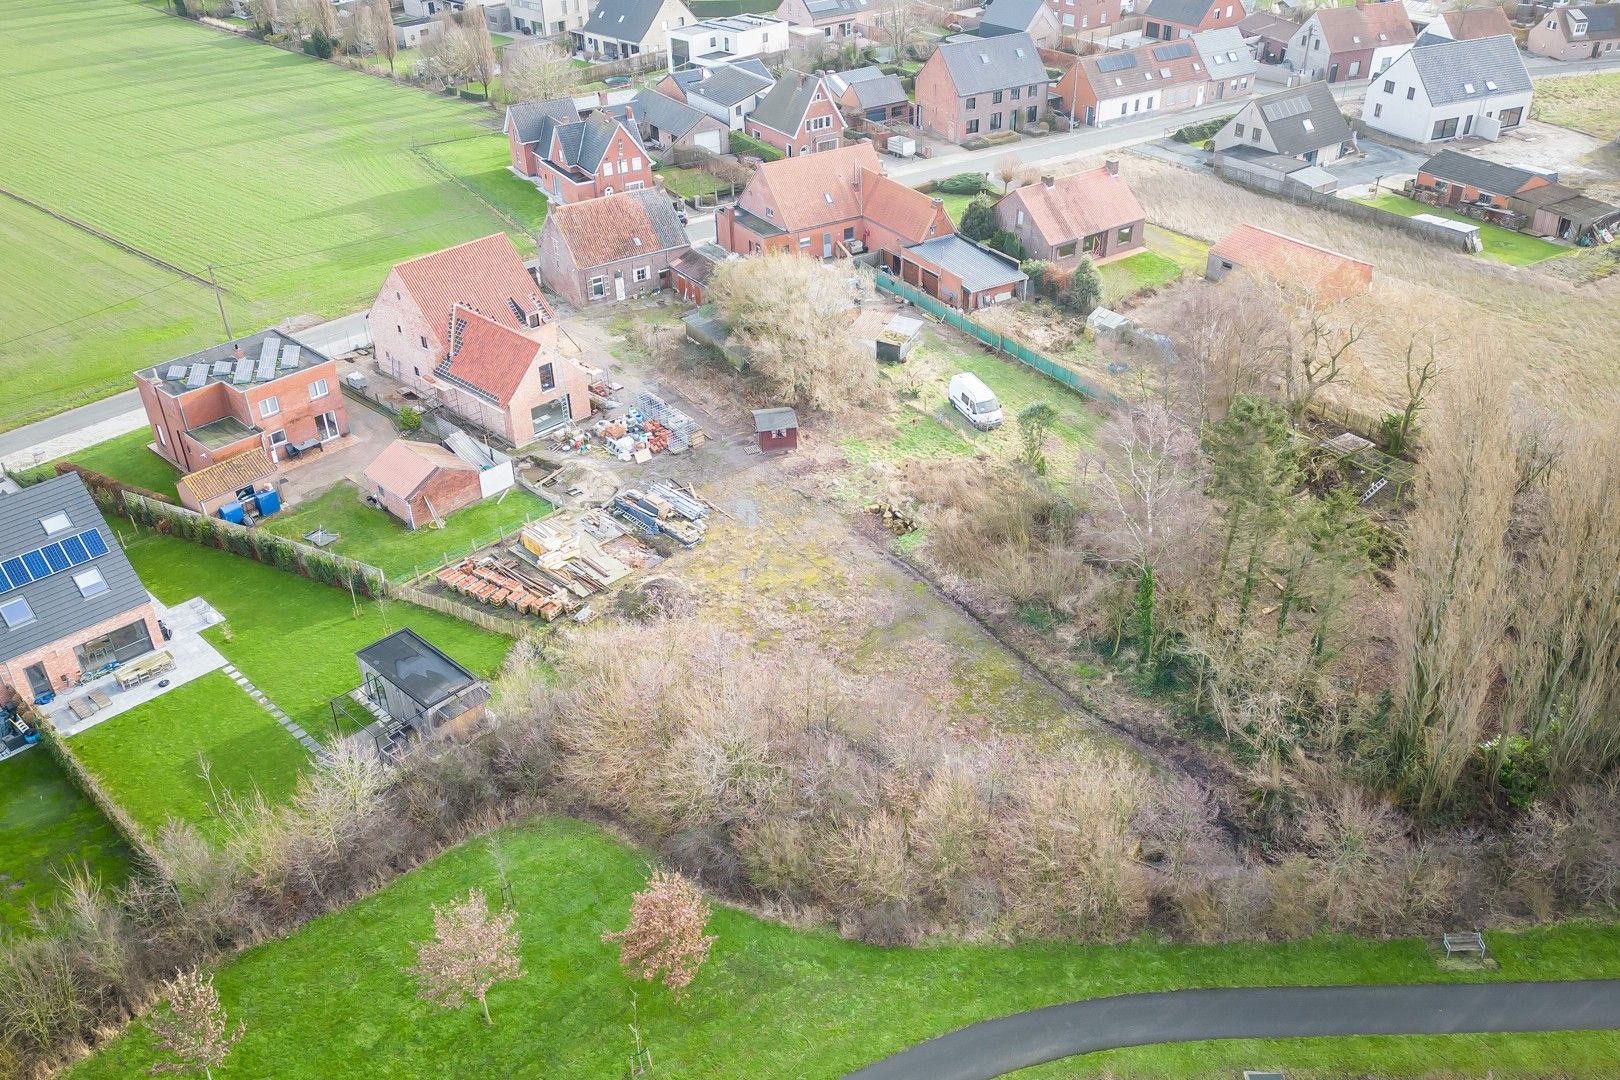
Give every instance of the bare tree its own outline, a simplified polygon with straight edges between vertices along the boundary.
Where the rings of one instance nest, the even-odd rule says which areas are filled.
[[[998,160],[995,167],[995,175],[1000,179],[1004,194],[1010,191],[1014,181],[1019,179],[1024,175],[1025,167],[1016,153],[1008,153]]]
[[[507,47],[501,55],[501,76],[505,100],[509,102],[543,101],[569,95],[579,82],[578,71],[569,52],[558,45],[548,41],[538,41],[533,43]]]
[[[1290,324],[1285,346],[1284,389],[1291,421],[1297,426],[1304,418],[1320,392],[1346,375],[1346,367],[1368,327],[1349,303],[1329,303],[1313,289],[1294,285],[1281,285],[1277,291],[1289,304]]]
[[[1239,395],[1268,396],[1275,392],[1278,353],[1287,334],[1270,282],[1251,274],[1233,274],[1218,285],[1196,283],[1181,290],[1166,319],[1179,361],[1168,373],[1193,422],[1200,426],[1217,421]]]
[[[279,7],[278,0],[246,0],[246,8],[254,24],[265,32],[270,32],[274,30],[279,19]]]
[[[499,69],[499,62],[482,8],[473,6],[462,13],[461,31],[466,43],[470,81],[480,82],[486,101],[489,97],[490,87]]]
[[[624,930],[604,934],[602,941],[620,944],[620,964],[629,977],[649,981],[660,980],[678,1000],[701,967],[715,938],[704,934],[710,916],[709,906],[698,889],[680,874],[655,869],[647,888],[634,896],[629,923]]]
[[[423,43],[424,65],[447,88],[468,81],[472,78],[473,62],[469,49],[469,41],[446,9],[436,18],[434,32]]]
[[[158,1007],[148,1018],[147,1023],[162,1049],[176,1060],[154,1064],[150,1070],[152,1075],[201,1073],[211,1080],[212,1068],[221,1066],[245,1031],[245,1024],[239,1023],[234,1030],[229,1027],[228,1018],[210,976],[203,976],[196,968],[188,972],[180,971],[159,990]]]
[[[418,944],[418,959],[413,970],[422,985],[421,996],[445,1008],[459,1008],[469,996],[479,1002],[486,1024],[492,1024],[486,994],[496,983],[521,977],[520,936],[515,929],[516,913],[509,910],[491,914],[482,891],[473,888],[464,900],[433,909],[434,938]]]
[[[387,60],[391,77],[395,72],[395,64],[398,48],[391,12],[388,0],[368,0],[364,10],[364,17],[370,21],[372,42],[376,52]]]
[[[927,7],[916,0],[880,0],[865,11],[864,16],[873,31],[873,36],[896,50],[896,60],[901,51],[918,40],[924,27],[932,24]]]

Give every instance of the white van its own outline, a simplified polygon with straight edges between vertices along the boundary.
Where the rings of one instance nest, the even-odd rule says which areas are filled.
[[[949,393],[951,404],[979,430],[988,430],[1001,426],[1004,421],[999,401],[986,385],[973,373],[958,373],[950,378]]]

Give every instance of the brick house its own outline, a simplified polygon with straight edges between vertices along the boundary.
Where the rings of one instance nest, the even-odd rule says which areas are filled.
[[[1353,7],[1319,9],[1300,27],[1287,47],[1287,53],[1294,68],[1310,79],[1322,79],[1330,83],[1372,78],[1381,73],[1415,42],[1415,33],[1403,3],[1358,3]]]
[[[871,5],[867,0],[784,0],[775,11],[776,16],[795,26],[818,29],[828,41],[841,45],[847,41],[855,41],[861,37],[860,16],[867,14]]]
[[[1225,26],[1235,26],[1249,14],[1240,0],[1151,0],[1142,14],[1145,20],[1142,33],[1147,38],[1169,41],[1190,36],[1200,32]]]
[[[1480,219],[1536,235],[1576,241],[1601,229],[1613,230],[1620,222],[1620,209],[1591,198],[1542,174],[1449,150],[1441,150],[1419,167],[1414,184],[1415,192],[1425,202],[1451,208]]]
[[[985,9],[977,31],[981,37],[993,37],[1026,32],[1040,48],[1056,48],[1063,34],[1059,14],[1044,0],[990,0]]]
[[[1060,177],[1043,176],[1039,183],[1021,186],[1002,199],[994,209],[998,227],[1014,232],[1030,257],[1067,270],[1075,266],[1083,255],[1098,263],[1124,257],[1145,248],[1145,213],[1118,171],[1118,162],[1110,159],[1104,166]]]
[[[1339,300],[1366,292],[1370,288],[1373,271],[1372,264],[1274,232],[1245,224],[1234,229],[1211,247],[1206,266],[1206,277],[1216,282],[1235,270],[1263,273],[1280,281],[1304,285],[1329,300]]]
[[[1123,14],[1123,0],[1047,0],[1048,5],[1057,17],[1062,34],[1108,27],[1119,22]]]
[[[1238,27],[1245,40],[1252,44],[1257,60],[1266,64],[1281,64],[1285,61],[1289,44],[1302,25],[1272,13],[1256,12],[1241,20]]]
[[[1017,260],[954,233],[911,246],[899,254],[896,276],[942,302],[968,312],[1022,297],[1027,289],[1027,276],[1021,271]]]
[[[1418,39],[1419,43],[1430,44],[1438,40],[1464,40],[1512,34],[1513,28],[1502,8],[1494,6],[1444,11],[1427,25]]]
[[[563,204],[653,185],[652,159],[643,145],[627,108],[602,106],[582,113],[573,99],[561,98],[513,105],[508,108],[502,130],[507,135],[514,170],[531,180],[551,202]]]
[[[1192,40],[1163,43],[1149,43],[1129,49],[1077,57],[1064,53],[1042,51],[1042,60],[1062,70],[1054,88],[1062,109],[1079,123],[1100,128],[1153,114],[1187,111],[1204,105],[1209,91],[1209,76]]]
[[[785,250],[829,258],[863,250],[895,253],[904,247],[955,231],[941,201],[883,176],[877,151],[864,140],[836,151],[761,164],[733,207],[722,207],[716,214],[717,244],[736,255]]]
[[[860,118],[880,124],[890,121],[910,123],[914,110],[911,100],[899,78],[885,73],[879,67],[869,66],[844,72],[830,73],[826,76],[826,85],[846,117]]]
[[[413,530],[431,524],[480,501],[482,496],[478,469],[449,450],[434,444],[395,439],[365,468],[366,493],[376,498],[387,511]]]
[[[591,407],[584,371],[557,351],[557,317],[505,234],[499,233],[400,263],[391,270],[368,314],[379,369],[433,403],[517,447],[553,429],[590,415]]]
[[[947,41],[939,45],[915,77],[917,124],[928,133],[955,143],[1003,130],[1018,130],[1035,127],[1045,119],[1051,80],[1036,44],[1026,32],[988,38]]]
[[[183,473],[190,474],[251,451],[261,451],[272,465],[292,454],[316,447],[348,433],[348,423],[335,362],[280,330],[269,329],[134,373],[135,384],[155,440],[151,448]]]
[[[75,685],[83,672],[101,669],[111,662],[125,663],[153,650],[163,640],[152,601],[79,476],[69,472],[12,494],[0,494],[0,691],[12,691],[19,700],[35,701]]]
[[[677,294],[691,304],[699,306],[707,302],[709,281],[715,268],[723,262],[736,256],[717,244],[704,242],[694,245],[671,263],[672,284]]]
[[[775,85],[745,120],[745,130],[747,134],[780,150],[788,157],[839,149],[846,123],[824,77],[790,70],[784,72]]]
[[[548,217],[539,236],[539,266],[544,283],[578,309],[594,303],[619,301],[670,286],[669,265],[691,247],[687,235],[667,196],[659,190],[627,192],[557,208]]]
[[[583,26],[570,32],[574,50],[588,58],[620,59],[646,52],[658,52],[666,48],[666,35],[670,29],[685,26],[696,21],[690,9],[680,0],[600,0]]]
[[[729,152],[729,129],[724,121],[681,101],[649,89],[637,92],[632,108],[639,135],[649,155],[664,163],[677,159],[688,160],[681,155],[703,152],[721,155]]]
[[[1620,8],[1612,4],[1558,5],[1543,13],[1527,34],[1527,48],[1533,54],[1560,60],[1604,60],[1620,62]]]

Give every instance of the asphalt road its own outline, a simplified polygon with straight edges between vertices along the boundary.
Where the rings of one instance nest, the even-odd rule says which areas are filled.
[[[1331,1036],[1536,1032],[1620,1029],[1620,980],[1558,982],[1212,989],[1108,997],[1057,1005],[975,1024],[910,1048],[849,1075],[849,1080],[982,1080],[1065,1057],[1121,1047],[1220,1039],[1270,1039]]]

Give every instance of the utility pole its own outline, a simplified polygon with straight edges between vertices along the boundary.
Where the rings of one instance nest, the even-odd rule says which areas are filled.
[[[213,264],[208,264],[208,271],[210,283],[215,293],[218,308],[227,340],[235,340],[230,326],[223,302],[222,293],[218,284]]]

